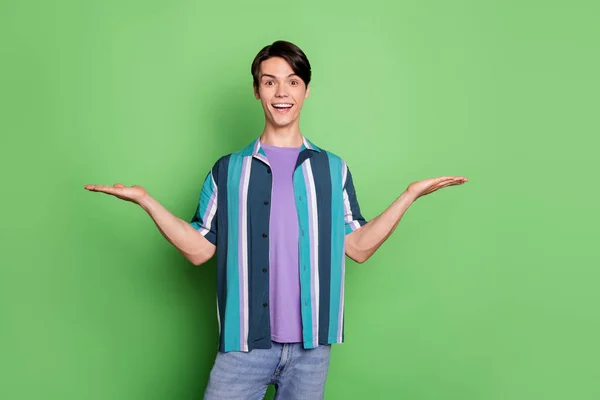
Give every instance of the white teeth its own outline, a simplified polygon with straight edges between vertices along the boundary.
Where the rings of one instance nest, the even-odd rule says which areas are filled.
[[[292,104],[286,103],[282,103],[278,104],[273,104],[273,107],[278,108],[291,108],[292,106]]]

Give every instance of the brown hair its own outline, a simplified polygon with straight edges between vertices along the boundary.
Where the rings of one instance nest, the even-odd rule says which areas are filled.
[[[290,66],[296,75],[298,75],[304,82],[307,87],[311,79],[311,69],[310,64],[304,52],[297,46],[290,42],[280,40],[266,46],[260,51],[252,62],[251,71],[253,78],[253,83],[255,88],[258,88],[258,83],[261,63],[266,60],[275,57],[283,58]]]

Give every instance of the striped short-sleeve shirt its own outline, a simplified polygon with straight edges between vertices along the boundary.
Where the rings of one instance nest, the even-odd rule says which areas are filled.
[[[243,150],[223,157],[217,161],[207,176],[202,187],[198,206],[190,224],[217,247],[217,315],[219,326],[219,351],[249,351],[255,348],[271,348],[269,298],[269,225],[272,179],[269,162],[257,139]],[[320,149],[304,137],[293,175],[293,184],[296,210],[298,218],[300,293],[303,345],[307,349],[323,344],[342,343],[344,336],[344,311],[345,235],[367,223],[361,214],[350,172],[344,161],[333,153]]]

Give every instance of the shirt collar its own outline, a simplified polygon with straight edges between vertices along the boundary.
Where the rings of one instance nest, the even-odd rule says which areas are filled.
[[[242,152],[242,156],[251,156],[259,159],[265,157],[266,159],[266,155],[262,147],[260,141],[260,136],[255,141],[246,147]],[[317,152],[321,152],[321,150],[313,143],[303,136],[303,143],[300,150],[301,152],[304,150],[309,150]]]

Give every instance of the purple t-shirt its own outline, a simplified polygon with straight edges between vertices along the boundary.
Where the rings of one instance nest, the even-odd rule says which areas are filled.
[[[293,175],[300,148],[285,148],[265,145],[261,143],[271,167],[273,183],[272,188],[269,243],[270,249],[269,292],[271,335],[271,339],[276,342],[285,343],[302,342],[302,330],[299,267],[298,222],[293,186]]]

